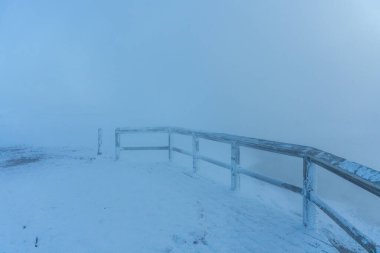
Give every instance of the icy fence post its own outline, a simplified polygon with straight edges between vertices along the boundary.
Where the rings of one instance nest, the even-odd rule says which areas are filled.
[[[199,167],[198,157],[199,153],[199,139],[194,133],[192,136],[192,146],[193,164],[193,172],[196,173],[198,171]]]
[[[120,134],[117,129],[115,132],[115,159],[118,160],[119,160],[120,154]]]
[[[311,228],[315,228],[316,224],[316,212],[315,207],[310,198],[311,193],[313,192],[316,184],[315,181],[315,167],[312,163],[309,157],[304,157],[303,160],[303,223],[305,227]]]
[[[172,133],[170,129],[168,132],[168,156],[170,163],[172,160]]]
[[[102,128],[98,128],[98,150],[97,155],[99,155],[97,156],[102,155],[102,149],[101,151],[103,140],[102,141],[103,137],[103,135],[102,137],[103,133]]]
[[[238,172],[237,172],[239,164],[240,164],[240,148],[237,144],[236,142],[235,142],[231,144],[231,190],[236,190],[240,188],[240,176]]]

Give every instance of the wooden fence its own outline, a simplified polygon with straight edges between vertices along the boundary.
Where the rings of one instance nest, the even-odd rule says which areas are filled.
[[[115,149],[116,161],[120,156],[120,151],[143,150],[167,150],[170,162],[173,156],[173,152],[177,152],[192,157],[193,161],[193,170],[195,174],[198,170],[200,160],[225,168],[231,171],[231,189],[235,190],[239,188],[241,174],[248,176],[291,191],[303,195],[303,223],[305,227],[312,227],[315,222],[315,207],[317,207],[326,214],[350,236],[365,249],[369,252],[376,253],[380,253],[380,246],[357,229],[333,209],[320,199],[314,190],[315,184],[315,164],[343,178],[373,194],[380,198],[380,172],[362,165],[323,151],[310,147],[292,144],[270,141],[228,134],[197,131],[182,128],[172,127],[148,127],[144,128],[117,128],[115,131]],[[250,148],[295,157],[303,159],[303,188],[261,175],[240,166],[240,147]],[[121,134],[132,134],[133,133],[163,133],[168,134],[168,140],[167,145],[162,146],[140,147],[127,147],[121,146]],[[199,139],[204,139],[229,144],[231,147],[231,163],[226,163],[204,156],[200,154]],[[173,134],[189,136],[192,138],[192,150],[190,151],[173,146],[172,138]]]

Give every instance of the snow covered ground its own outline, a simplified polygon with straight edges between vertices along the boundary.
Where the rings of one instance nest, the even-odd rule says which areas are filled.
[[[272,186],[260,184],[261,190],[254,196],[231,191],[224,185],[199,175],[193,175],[190,170],[174,164],[146,162],[142,164],[131,163],[123,160],[116,162],[110,157],[95,158],[91,150],[53,149],[16,147],[0,149],[0,199],[2,206],[0,214],[0,252],[8,253],[47,252],[92,252],[131,252],[146,253],[161,252],[172,253],[213,252],[217,253],[274,252],[338,252],[339,245],[332,246],[333,240],[327,238],[324,233],[304,229],[300,212],[285,210],[267,200],[265,195],[273,192]],[[353,242],[345,241],[345,247],[362,251]],[[345,238],[335,230],[331,230],[336,238]],[[341,249],[340,252],[353,252]]]

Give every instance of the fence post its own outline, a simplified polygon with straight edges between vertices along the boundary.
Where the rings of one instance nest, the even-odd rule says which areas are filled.
[[[314,190],[316,185],[315,174],[315,167],[312,163],[309,157],[304,157],[303,162],[303,223],[305,227],[311,228],[315,228],[316,224],[316,212],[314,204],[310,201],[310,195]]]
[[[170,129],[168,132],[168,156],[170,163],[172,160],[172,133]]]
[[[198,157],[199,153],[199,138],[194,134],[193,134],[192,138],[192,142],[193,150],[192,148],[193,158],[193,172],[196,173],[198,171],[199,167]]]
[[[235,142],[231,144],[231,190],[235,191],[236,190],[240,188],[240,176],[238,172],[237,172],[239,164],[240,164],[240,148],[237,144],[236,142]]]
[[[115,132],[115,159],[118,160],[119,160],[120,154],[120,134],[116,129]]]
[[[102,155],[102,149],[101,151],[102,147],[102,141],[103,143],[102,136],[102,129],[100,128],[98,128],[98,150],[97,155],[99,155],[97,156]]]

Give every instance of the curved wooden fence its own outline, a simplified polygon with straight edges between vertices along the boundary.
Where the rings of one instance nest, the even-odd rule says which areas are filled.
[[[380,198],[380,172],[360,164],[356,163],[326,152],[311,147],[252,138],[227,134],[196,131],[183,128],[171,127],[128,128],[117,128],[115,131],[115,153],[117,161],[120,155],[120,151],[141,150],[167,150],[170,162],[174,151],[189,156],[193,158],[193,171],[197,172],[199,165],[198,161],[201,160],[231,170],[231,189],[235,190],[239,187],[240,179],[240,174],[246,175],[271,184],[303,195],[303,224],[307,227],[315,223],[315,207],[317,207],[326,214],[349,235],[365,249],[369,252],[375,252],[380,253],[380,246],[357,229],[328,205],[320,199],[314,190],[315,182],[315,164],[343,178],[373,194]],[[303,188],[261,175],[240,166],[240,147],[250,148],[296,157],[303,159]],[[133,133],[168,133],[168,143],[163,146],[145,147],[122,147],[120,135]],[[204,156],[199,153],[199,139],[204,139],[224,143],[231,145],[231,161],[229,164]],[[192,140],[192,150],[190,151],[172,146],[172,134],[191,136]]]

